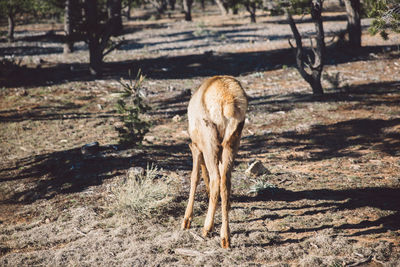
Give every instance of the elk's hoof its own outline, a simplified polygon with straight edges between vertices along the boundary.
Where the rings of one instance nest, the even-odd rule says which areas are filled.
[[[182,227],[181,226],[182,230],[189,229],[190,227],[190,223],[191,223],[190,219],[186,219],[186,218],[183,220]]]
[[[222,238],[221,241],[221,247],[225,249],[231,248],[230,247],[230,242],[229,238]]]
[[[203,229],[202,232],[202,236],[205,238],[209,237],[209,235],[210,231],[205,229]]]

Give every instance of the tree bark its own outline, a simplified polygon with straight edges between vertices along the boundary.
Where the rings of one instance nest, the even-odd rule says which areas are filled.
[[[103,57],[100,42],[100,38],[98,33],[99,29],[97,4],[97,0],[85,0],[85,14],[87,26],[87,34],[86,38],[88,43],[89,49],[89,69],[91,74],[97,76],[102,76],[102,61]]]
[[[225,5],[222,0],[215,0],[215,1],[221,12],[221,15],[226,16],[228,13],[228,11]]]
[[[360,48],[361,46],[361,35],[362,33],[361,28],[360,7],[360,0],[344,0],[346,9],[348,23],[347,25],[347,29],[349,37],[349,45],[354,48]]]
[[[102,75],[102,70],[103,60],[104,56],[111,52],[122,44],[122,42],[114,45],[106,51],[110,38],[112,35],[114,30],[113,26],[115,22],[110,18],[108,18],[105,24],[102,24],[98,16],[98,11],[97,0],[85,0],[84,4],[86,29],[86,40],[88,44],[89,48],[90,63],[89,64],[90,73],[93,75],[100,76]]]
[[[149,0],[150,3],[156,8],[158,15],[159,16],[165,13],[166,7],[167,9],[167,4],[166,0]]]
[[[185,16],[185,21],[192,21],[191,13],[191,9],[193,2],[193,0],[183,0],[183,5]]]
[[[168,5],[169,3],[170,10],[174,11],[175,9],[176,0],[168,0]]]
[[[7,35],[9,43],[14,41],[14,37],[15,25],[14,14],[11,12],[10,11],[7,15],[8,19],[8,35]]]
[[[312,3],[311,11],[311,15],[316,31],[317,48],[316,52],[318,53],[318,56],[321,60],[321,64],[324,57],[326,46],[325,48],[325,43],[324,38],[325,40],[324,32],[322,16],[323,0],[313,0]]]
[[[256,3],[252,1],[246,1],[245,4],[245,6],[247,10],[250,14],[250,19],[251,23],[256,23]]]
[[[73,22],[72,9],[72,0],[66,0],[65,3],[64,23],[65,41],[63,49],[64,54],[65,53],[69,53],[73,52],[73,47],[74,43],[72,39],[73,25],[72,27]]]
[[[316,47],[311,47],[314,55],[314,59],[307,58],[309,62],[305,63],[306,59],[302,43],[302,38],[293,19],[291,15],[287,9],[285,10],[287,18],[293,34],[294,38],[296,42],[296,60],[297,68],[302,77],[308,82],[312,89],[314,95],[323,95],[323,89],[321,83],[321,76],[323,69],[323,64],[325,52],[324,32],[321,13],[322,13],[322,4],[323,0],[313,0],[311,4],[311,14],[316,30]],[[307,65],[311,73],[306,71]],[[313,45],[311,42],[311,46]]]
[[[89,57],[90,55],[89,62],[90,60],[89,66],[89,70],[91,74],[92,75],[100,77],[102,75],[103,53],[103,52],[98,41],[94,40],[90,41],[89,42]]]
[[[132,9],[131,5],[132,7],[132,2],[134,1],[130,0],[127,7],[127,11],[126,16],[128,20],[131,20],[131,7]]]
[[[110,27],[112,27],[112,34],[113,36],[117,36],[121,34],[123,29],[122,22],[121,10],[122,10],[121,0],[108,0],[107,2],[107,6],[108,18],[110,21]]]

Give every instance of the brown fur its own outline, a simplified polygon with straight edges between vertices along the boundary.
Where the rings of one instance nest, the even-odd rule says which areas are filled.
[[[238,149],[248,103],[247,97],[239,82],[232,77],[226,76],[215,76],[205,81],[199,88],[192,97],[189,103],[188,110],[189,132],[192,142],[189,146],[191,150],[193,159],[193,167],[191,177],[191,185],[189,199],[182,225],[182,229],[189,229],[193,214],[193,208],[195,192],[199,181],[200,167],[209,196],[209,205],[202,235],[207,236],[212,229],[214,224],[214,217],[218,200],[221,196],[222,219],[221,236],[221,245],[224,249],[230,247],[229,217],[231,182],[231,173],[234,159]]]

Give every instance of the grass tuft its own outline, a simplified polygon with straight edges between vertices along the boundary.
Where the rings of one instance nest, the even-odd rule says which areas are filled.
[[[157,167],[153,165],[147,167],[145,174],[137,173],[128,173],[125,179],[115,187],[113,188],[112,192],[115,198],[115,203],[113,203],[112,208],[118,213],[132,217],[136,220],[146,219],[158,215],[163,215],[162,210],[166,209],[173,200],[176,195],[177,187],[171,177],[163,175],[162,169],[157,168]]]
[[[254,184],[250,186],[248,193],[249,194],[253,194],[258,195],[263,194],[269,192],[273,194],[277,189],[278,188],[274,185],[266,181],[262,178],[256,180],[254,180]]]

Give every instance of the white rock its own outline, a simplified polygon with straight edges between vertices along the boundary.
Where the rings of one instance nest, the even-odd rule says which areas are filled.
[[[255,176],[259,176],[265,174],[270,174],[270,171],[265,167],[264,166],[261,162],[257,160],[258,161],[253,162],[245,172],[246,175],[251,176],[249,175]]]
[[[173,122],[178,122],[182,121],[182,117],[179,115],[175,115],[172,119]]]

